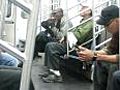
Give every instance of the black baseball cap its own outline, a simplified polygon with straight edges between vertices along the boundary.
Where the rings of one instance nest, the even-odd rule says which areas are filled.
[[[103,9],[101,13],[101,15],[97,21],[96,22],[97,24],[104,25],[110,21],[112,19],[119,17],[119,10],[118,6],[114,5],[110,5],[112,6],[109,6]]]

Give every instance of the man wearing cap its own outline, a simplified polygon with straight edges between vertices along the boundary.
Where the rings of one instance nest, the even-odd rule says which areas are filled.
[[[83,60],[90,61],[90,60],[94,60],[96,61],[95,63],[94,74],[93,79],[94,77],[94,90],[111,90],[111,81],[113,74],[113,72],[117,70],[118,68],[119,62],[118,64],[119,60],[119,55],[118,57],[119,53],[119,19],[120,21],[119,14],[119,8],[117,6],[113,5],[107,7],[102,10],[101,15],[99,19],[98,21],[97,19],[97,24],[104,25],[105,29],[112,34],[112,38],[110,42],[104,49],[97,51],[95,51],[95,52],[83,47],[80,47],[84,50],[79,52],[78,51],[79,58]]]

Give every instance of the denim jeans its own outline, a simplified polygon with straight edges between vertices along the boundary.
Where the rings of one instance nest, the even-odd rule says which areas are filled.
[[[13,66],[17,67],[19,63],[19,60],[7,53],[1,52],[0,57],[0,65]]]

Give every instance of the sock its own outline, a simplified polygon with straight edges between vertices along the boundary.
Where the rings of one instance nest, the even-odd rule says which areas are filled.
[[[50,72],[54,73],[56,76],[61,76],[60,72],[58,71],[60,70],[56,70],[50,69]]]

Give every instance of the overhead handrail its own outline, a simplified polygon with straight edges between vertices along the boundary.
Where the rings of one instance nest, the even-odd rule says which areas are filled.
[[[100,2],[102,3],[97,4],[95,8],[97,8],[108,2],[110,2],[110,0],[106,0],[104,1]]]
[[[71,10],[71,9],[76,7],[76,6],[80,5],[86,1],[87,0],[83,0],[85,1],[80,2],[77,4],[67,9],[67,10]]]
[[[81,25],[87,22],[93,18],[91,17],[87,19],[80,23],[80,24],[68,29],[68,31],[73,31],[71,30],[79,26],[80,25]]]
[[[17,6],[22,9],[29,14],[30,14],[32,9],[32,5],[29,3],[24,2],[26,1],[20,0],[8,0]]]
[[[17,49],[6,42],[0,39],[0,48],[8,53],[18,59],[23,62],[25,61],[25,54],[21,52]]]
[[[72,17],[65,21],[66,22],[67,22],[77,17],[78,15],[79,17],[81,12],[82,13],[85,11],[89,10],[91,8],[87,8],[87,9],[80,11],[80,13]]]
[[[112,39],[110,38],[101,43],[96,46],[95,45],[95,49],[96,49],[104,45],[110,41]]]

